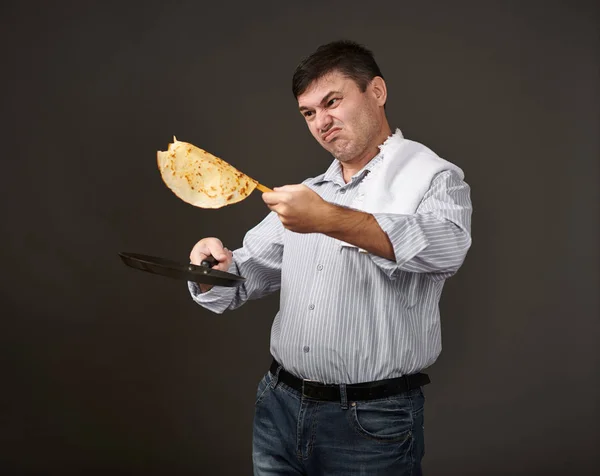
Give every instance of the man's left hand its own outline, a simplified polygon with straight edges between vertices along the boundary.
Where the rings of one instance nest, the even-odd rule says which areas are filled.
[[[327,214],[333,205],[325,201],[316,193],[308,187],[304,185],[288,185],[280,187],[275,187],[273,192],[267,192],[262,195],[263,200],[271,210],[277,213],[284,227],[292,231],[299,233],[308,233],[323,232],[327,221]]]

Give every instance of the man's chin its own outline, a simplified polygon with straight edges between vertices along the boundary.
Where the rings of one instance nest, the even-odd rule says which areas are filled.
[[[349,155],[347,150],[348,142],[343,143],[335,139],[330,143],[326,144],[325,149],[334,156],[337,160],[344,161],[348,160]]]
[[[352,152],[342,148],[342,149],[339,148],[331,152],[334,157],[339,161],[344,163],[349,162],[353,160],[356,154],[353,154]]]

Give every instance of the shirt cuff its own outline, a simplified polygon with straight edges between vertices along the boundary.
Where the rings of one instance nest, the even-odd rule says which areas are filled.
[[[374,213],[373,215],[382,230],[387,234],[392,245],[396,259],[396,261],[391,260],[372,254],[371,257],[374,263],[391,278],[397,278],[400,272],[402,265],[411,260],[427,247],[429,243],[425,234],[413,216],[409,215],[388,214],[382,213]]]
[[[194,282],[188,282],[188,288],[192,298],[196,303],[209,310],[215,313],[221,314],[229,307],[235,296],[236,291],[235,287],[213,286],[209,291],[202,293],[198,284]]]

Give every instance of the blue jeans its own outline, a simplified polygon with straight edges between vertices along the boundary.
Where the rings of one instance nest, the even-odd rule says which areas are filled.
[[[340,402],[316,401],[303,396],[302,394],[277,380],[276,376],[269,371],[260,382],[257,391],[253,431],[253,463],[255,476],[307,475],[350,476],[358,475],[371,476],[413,476],[422,474],[421,463],[424,453],[424,435],[423,424],[424,398],[422,389],[415,389],[393,397],[366,401],[348,401],[346,407]]]

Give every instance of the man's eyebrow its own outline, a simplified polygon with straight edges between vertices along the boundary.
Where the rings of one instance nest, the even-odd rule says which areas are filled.
[[[341,94],[341,91],[330,91],[324,96],[320,102],[321,105],[325,104],[329,99],[330,97],[334,95]],[[311,109],[305,106],[303,106],[299,108],[300,113],[301,112],[309,109]]]

